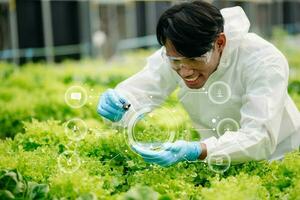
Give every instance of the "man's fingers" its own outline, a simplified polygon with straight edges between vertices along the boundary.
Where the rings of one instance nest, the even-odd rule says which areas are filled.
[[[127,100],[118,93],[116,92],[114,92],[114,93],[116,97],[117,98],[123,102],[124,103],[128,103]]]
[[[150,150],[145,149],[145,148],[138,145],[131,145],[131,147],[134,151],[142,156],[142,157],[147,158],[159,157],[161,154],[162,153]]]
[[[124,114],[124,111],[119,109],[117,109],[113,107],[105,102],[101,105],[102,108],[110,113],[112,114],[110,115],[121,116]]]
[[[108,98],[107,97],[108,102],[106,102],[115,106],[117,107],[115,108],[123,109],[123,104],[120,102],[120,98],[117,97],[115,92],[111,89],[106,93],[108,94],[106,94]]]
[[[101,107],[98,109],[98,113],[102,116],[106,118],[110,119],[111,114],[107,111]]]
[[[122,117],[124,113],[122,111],[118,110],[117,110],[109,105],[105,102],[103,102],[98,106],[97,111],[100,115],[114,122],[117,121],[119,121]]]
[[[165,147],[164,145],[166,151],[178,152],[183,148],[185,148],[185,144],[184,141],[180,140],[178,141],[177,141],[173,143],[165,143]]]
[[[149,162],[156,163],[158,164],[167,162],[167,160],[169,160],[172,156],[170,152],[166,152],[165,151],[161,152],[161,154],[157,156],[147,157],[143,157],[145,161]]]
[[[168,151],[170,151],[171,150],[174,143],[168,142],[166,142],[162,144],[162,146],[163,150]]]

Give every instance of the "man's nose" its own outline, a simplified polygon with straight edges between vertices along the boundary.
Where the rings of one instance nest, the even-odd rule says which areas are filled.
[[[183,64],[181,64],[180,67],[180,69],[178,73],[179,73],[181,77],[188,77],[192,75],[193,75],[194,71],[194,70],[190,68]]]

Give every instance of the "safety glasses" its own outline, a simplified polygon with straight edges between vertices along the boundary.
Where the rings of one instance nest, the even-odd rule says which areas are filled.
[[[183,65],[188,65],[188,66],[192,64],[204,65],[210,62],[210,61],[214,48],[213,48],[209,51],[199,57],[193,57],[189,58],[185,57],[178,57],[168,56],[166,52],[166,48],[164,46],[161,53],[164,60],[170,63],[172,68],[175,70],[180,70]]]

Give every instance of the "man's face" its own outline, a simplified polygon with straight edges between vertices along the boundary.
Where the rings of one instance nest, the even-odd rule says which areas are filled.
[[[220,45],[220,41],[217,40],[214,44],[214,46],[212,50],[210,58],[206,62],[199,60],[188,59],[183,59],[182,61],[178,62],[171,62],[172,67],[184,81],[187,86],[188,87],[192,89],[198,89],[203,87],[211,74],[216,70],[220,60],[221,55],[223,48],[225,45],[225,40],[221,46]],[[166,50],[166,54],[167,56],[176,57],[181,57],[182,59],[182,55],[177,52],[171,41],[167,39],[165,46]]]

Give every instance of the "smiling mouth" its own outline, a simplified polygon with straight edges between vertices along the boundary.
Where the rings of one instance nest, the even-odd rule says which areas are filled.
[[[190,82],[196,81],[199,77],[200,76],[195,76],[197,77],[191,78],[187,79],[189,78],[184,78],[185,81]]]

